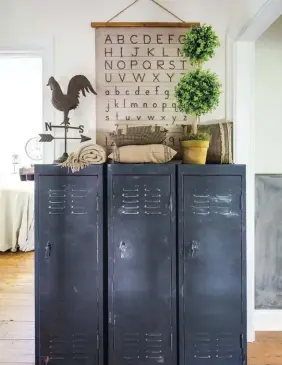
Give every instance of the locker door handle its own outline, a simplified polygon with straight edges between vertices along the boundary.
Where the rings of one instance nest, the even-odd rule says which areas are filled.
[[[50,241],[48,241],[45,247],[45,259],[46,259],[50,258],[52,249],[52,245],[51,245]]]
[[[120,254],[122,259],[126,258],[126,254],[127,246],[125,242],[123,241],[121,241],[119,246]]]
[[[119,247],[120,250],[124,252],[126,249],[126,243],[123,241],[121,241]]]
[[[192,259],[193,258],[195,258],[199,250],[199,244],[198,242],[193,240],[191,243],[190,248],[191,246],[190,250]]]

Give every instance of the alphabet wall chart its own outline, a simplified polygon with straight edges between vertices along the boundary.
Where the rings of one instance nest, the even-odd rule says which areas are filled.
[[[191,65],[187,59],[181,56],[181,49],[185,33],[190,28],[167,28],[133,27],[129,28],[121,27],[115,28],[108,27],[96,29],[96,69],[97,91],[97,143],[110,147],[112,143],[109,133],[115,131],[117,127],[148,125],[162,125],[170,131],[165,142],[178,150],[179,140],[182,130],[181,125],[190,123],[191,119],[178,111],[174,94],[174,89],[181,76],[191,69]]]

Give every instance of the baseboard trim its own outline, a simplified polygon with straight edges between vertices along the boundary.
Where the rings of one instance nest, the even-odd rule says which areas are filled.
[[[282,331],[282,310],[255,310],[254,323],[255,327],[255,331]]]

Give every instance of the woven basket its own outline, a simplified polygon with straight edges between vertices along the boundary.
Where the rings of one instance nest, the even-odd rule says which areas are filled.
[[[222,123],[202,125],[198,126],[198,132],[211,133],[211,138],[210,145],[208,150],[206,162],[212,164],[229,164],[233,163],[233,122],[222,122]],[[187,134],[191,133],[191,125],[182,125],[183,133]]]

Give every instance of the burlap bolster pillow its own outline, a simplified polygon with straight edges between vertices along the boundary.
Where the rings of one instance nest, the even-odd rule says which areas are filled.
[[[120,147],[115,149],[109,156],[109,158],[117,162],[128,163],[165,163],[173,159],[177,152],[165,145],[159,144],[153,144],[151,145],[132,145]]]

